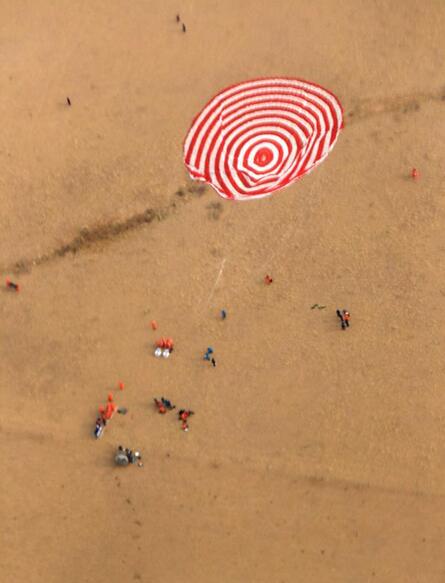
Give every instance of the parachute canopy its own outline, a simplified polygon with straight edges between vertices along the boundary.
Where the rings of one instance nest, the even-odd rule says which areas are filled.
[[[254,199],[264,197],[294,182],[322,162],[333,147],[343,126],[343,114],[341,104],[333,94],[319,86],[299,79],[269,78],[249,81],[227,88],[213,98],[196,117],[184,142],[184,161],[191,177],[208,183],[224,198],[239,200]]]

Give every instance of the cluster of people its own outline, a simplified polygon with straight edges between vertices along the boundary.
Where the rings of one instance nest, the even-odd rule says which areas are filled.
[[[129,464],[134,464],[138,463],[138,467],[142,467],[142,457],[140,452],[132,450],[128,448],[124,448],[119,444],[115,457],[115,463],[118,465],[125,466]]]
[[[111,419],[117,410],[118,408],[114,401],[112,393],[108,393],[107,404],[104,406],[101,405],[99,408],[99,416],[97,417],[96,422],[94,433],[97,440],[102,435],[106,425]]]
[[[155,343],[155,348],[154,355],[159,358],[161,356],[168,358],[173,351],[174,347],[173,340],[172,338],[162,338]]]
[[[109,393],[106,406],[99,406],[99,415],[96,420],[96,424],[94,434],[97,439],[101,436],[105,427],[118,409],[114,402],[112,393]],[[119,465],[135,464],[142,465],[140,453],[120,446],[115,457],[115,462]],[[155,356],[162,356],[167,358],[174,349],[172,338],[162,338],[156,342]],[[170,400],[162,396],[160,399],[154,397],[154,403],[158,413],[165,414],[169,411],[176,409],[176,405],[172,404]],[[192,410],[182,409],[178,413],[178,419],[181,423],[181,428],[184,432],[189,430],[189,419],[194,413]],[[340,321],[342,330],[344,330],[350,326],[350,313],[345,309],[337,309],[336,313]],[[208,347],[204,356],[204,360],[210,361],[214,367],[216,363],[214,356],[214,351],[212,347]],[[269,285],[273,280],[269,276],[265,276],[265,283]],[[221,309],[221,315],[222,319],[226,319],[226,311]],[[311,309],[318,307],[321,309],[327,307],[314,304]],[[123,383],[119,383],[121,390],[123,389]],[[157,327],[152,322],[152,328],[156,329]],[[8,285],[16,287],[12,282]]]
[[[163,397],[160,399],[154,398],[155,407],[156,407],[159,414],[165,414],[170,411],[176,408],[176,405],[173,405],[171,401]],[[181,423],[181,429],[184,431],[189,431],[188,418],[195,413],[191,410],[181,409],[178,413],[178,418]]]
[[[172,404],[170,400],[166,399],[162,396],[161,399],[154,398],[154,402],[160,414],[165,414],[168,410],[172,410],[176,408],[176,406]]]

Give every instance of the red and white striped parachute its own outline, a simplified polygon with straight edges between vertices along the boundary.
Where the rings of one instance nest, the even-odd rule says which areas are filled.
[[[328,154],[333,147],[343,126],[343,114],[341,104],[333,94],[319,86],[297,79],[271,78],[245,82],[224,90],[212,99],[194,120],[184,143],[184,161],[192,178],[209,183],[224,198],[244,200],[264,197],[294,182],[319,164]]]

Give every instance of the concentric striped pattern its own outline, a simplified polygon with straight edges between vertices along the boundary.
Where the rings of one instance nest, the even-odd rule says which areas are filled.
[[[334,145],[343,126],[342,108],[337,98],[330,92],[316,85],[296,79],[270,78],[246,82],[226,89],[213,98],[195,119],[186,138],[184,146],[184,161],[192,178],[209,183],[224,198],[243,200],[263,197],[292,183],[305,174],[309,172],[325,158]]]

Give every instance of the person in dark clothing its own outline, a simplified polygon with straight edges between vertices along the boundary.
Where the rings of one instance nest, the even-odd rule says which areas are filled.
[[[167,408],[165,409],[172,410],[176,408],[176,406],[174,405],[172,405],[171,401],[162,397],[161,398],[162,404]]]
[[[347,327],[349,327],[350,314],[347,310],[343,310],[341,311],[337,308],[336,313],[341,322],[341,327],[344,331]]]
[[[125,452],[130,463],[132,464],[136,463],[136,459],[137,459],[134,452],[131,450],[127,448],[125,451]]]
[[[19,284],[12,282],[8,277],[6,280],[6,286],[11,289],[16,290],[14,291],[19,292],[20,288]]]

